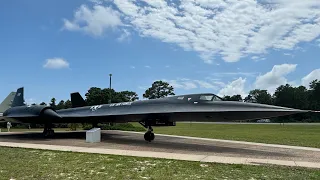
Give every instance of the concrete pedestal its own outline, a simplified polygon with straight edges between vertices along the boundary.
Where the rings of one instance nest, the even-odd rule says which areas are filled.
[[[92,143],[101,142],[101,129],[99,128],[95,128],[88,130],[86,133],[86,142]]]

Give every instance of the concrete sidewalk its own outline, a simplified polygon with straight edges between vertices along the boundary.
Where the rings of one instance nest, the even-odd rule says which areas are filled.
[[[172,137],[179,138],[197,140],[201,140],[217,142],[221,142],[237,144],[243,144],[259,146],[271,147],[278,148],[294,149],[301,150],[306,150],[311,151],[320,152],[320,148],[316,148],[299,146],[295,146],[276,144],[271,144],[261,143],[242,141],[228,140],[220,139],[204,138],[187,136],[169,135],[165,134],[161,134],[155,133],[156,136]],[[140,134],[144,134],[146,133],[142,132],[126,131],[114,130],[107,130],[109,131],[113,131],[127,133]]]
[[[320,163],[309,162],[297,161],[275,160],[269,159],[260,159],[248,158],[234,157],[214,156],[185,154],[173,153],[159,152],[139,151],[112,149],[92,148],[84,147],[64,146],[52,145],[36,144],[22,143],[4,142],[0,142],[0,146],[7,147],[29,148],[32,149],[54,150],[63,151],[79,152],[92,153],[105,154],[120,155],[142,157],[160,158],[169,159],[182,160],[204,162],[210,162],[232,164],[236,164],[259,165],[267,165],[265,164],[274,165],[280,165],[297,167],[320,168]]]

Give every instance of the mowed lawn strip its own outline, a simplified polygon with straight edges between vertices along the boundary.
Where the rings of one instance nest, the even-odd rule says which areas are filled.
[[[313,147],[320,148],[320,125],[285,125],[253,124],[203,124],[195,123],[191,124],[187,123],[177,123],[177,126],[169,127],[153,127],[155,133],[164,134],[199,137],[219,139],[232,140],[246,141],[263,143],[278,144],[300,146]]]
[[[320,179],[320,170],[316,169],[276,166],[233,165],[212,163],[206,163],[183,161],[134,157],[80,153],[53,151],[30,149],[14,148],[0,147],[0,175],[1,179],[84,179],[176,179],[266,179],[288,179],[293,180],[310,179]]]

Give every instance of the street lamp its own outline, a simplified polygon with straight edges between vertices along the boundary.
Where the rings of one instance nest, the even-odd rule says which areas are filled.
[[[111,80],[112,74],[109,74],[110,80],[110,86],[109,87],[111,91]],[[112,98],[111,96],[108,102],[110,105],[111,103],[111,98]],[[112,126],[113,126],[113,122],[110,122],[109,125]]]
[[[109,74],[110,78],[110,84],[109,88],[111,89],[111,80],[112,74]]]

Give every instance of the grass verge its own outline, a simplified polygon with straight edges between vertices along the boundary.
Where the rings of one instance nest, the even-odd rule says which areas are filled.
[[[1,179],[76,179],[253,179],[288,179],[293,180],[310,179],[320,179],[320,170],[315,169],[299,168],[276,166],[262,166],[240,165],[232,165],[212,163],[206,163],[183,161],[159,159],[131,157],[110,155],[65,152],[14,148],[0,147],[0,155],[2,159],[0,162],[0,175]]]
[[[320,125],[311,126],[313,125],[274,125],[252,124],[198,124],[181,123],[177,123],[177,126],[169,127],[153,127],[155,133],[177,135],[210,138],[231,140],[235,140],[255,142],[277,144],[301,146],[313,147],[320,148],[320,143],[319,139],[320,135]],[[134,126],[139,126],[139,124],[134,124]]]

